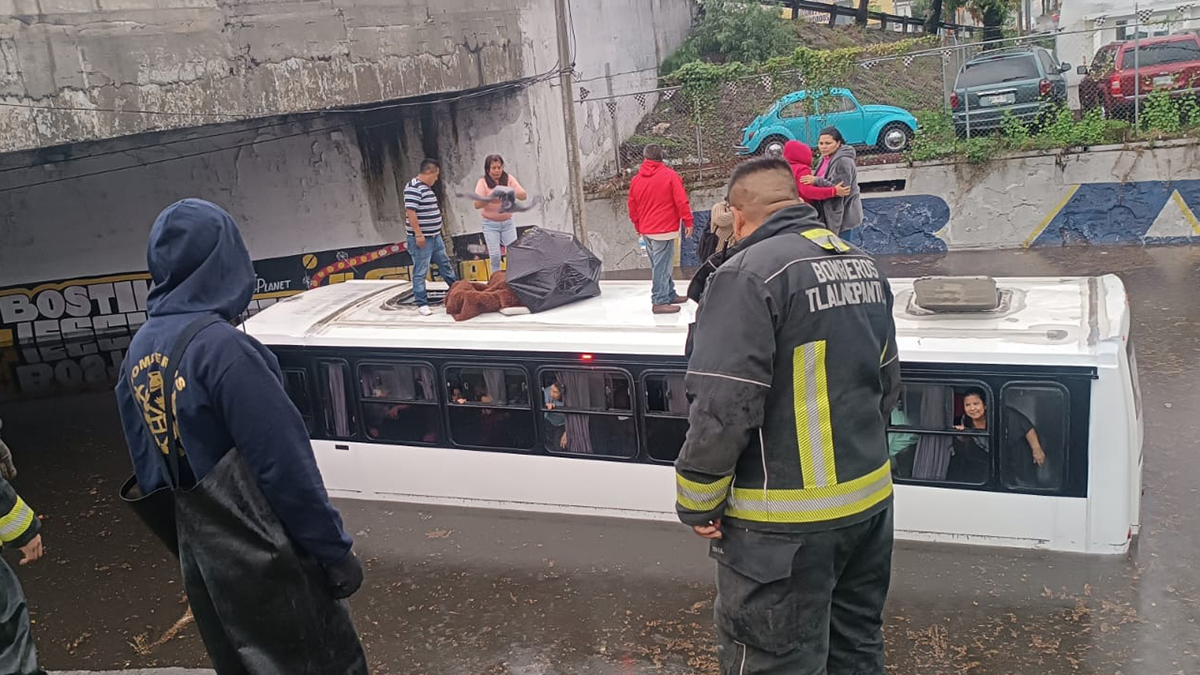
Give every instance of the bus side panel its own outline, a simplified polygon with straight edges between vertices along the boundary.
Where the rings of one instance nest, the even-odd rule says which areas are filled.
[[[1130,455],[1137,452],[1131,445],[1130,427],[1133,422],[1127,378],[1119,367],[1098,368],[1098,376],[1092,387],[1089,432],[1089,477],[1088,484],[1089,528],[1091,548],[1098,551],[1115,547],[1125,550],[1128,546],[1132,516],[1130,507],[1133,497],[1129,494],[1133,483],[1130,478],[1131,464]]]
[[[1057,497],[896,484],[895,523],[898,538],[956,543],[968,543],[1025,548],[1039,548],[1075,552],[1088,552],[1088,542],[1079,536],[1087,531],[1087,508],[1085,499],[1073,497]]]
[[[576,513],[667,520],[675,519],[673,470],[672,466],[527,455],[512,453],[352,442],[355,470],[353,477],[341,473],[340,451],[333,449],[334,442],[317,441],[313,444],[323,471],[326,464],[337,464],[339,472],[326,477],[327,487],[338,496],[563,513]]]
[[[343,440],[313,440],[312,445],[321,475],[327,490],[358,493],[363,491],[364,472],[359,460],[359,450],[367,445]]]

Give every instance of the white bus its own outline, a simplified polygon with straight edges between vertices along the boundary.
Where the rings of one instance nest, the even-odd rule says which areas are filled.
[[[246,330],[278,354],[289,393],[306,420],[324,479],[332,496],[659,520],[675,519],[673,463],[687,432],[684,347],[694,305],[675,315],[655,315],[648,311],[648,282],[603,282],[601,296],[533,315],[487,314],[459,324],[445,313],[421,318],[407,301],[412,292],[407,281],[352,281],[311,290],[278,303],[245,322]],[[1142,421],[1127,297],[1120,279],[1110,275],[1096,278],[999,278],[997,307],[983,311],[931,311],[914,300],[913,280],[892,279],[903,385],[900,405],[889,421],[889,444],[895,481],[895,521],[898,538],[1093,553],[1124,553],[1138,529],[1142,465]],[[964,418],[968,400],[980,422]]]

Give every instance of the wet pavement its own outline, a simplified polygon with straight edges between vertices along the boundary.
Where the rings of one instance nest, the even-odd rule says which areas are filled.
[[[1200,247],[1075,248],[1027,252],[954,253],[936,257],[882,259],[893,277],[930,273],[1034,275],[1118,273],[1131,289],[1146,425],[1142,538],[1129,556],[1101,558],[956,546],[899,544],[887,613],[888,671],[897,674],[1189,674],[1200,673],[1200,523],[1200,388]],[[669,524],[345,501],[339,503],[369,572],[365,587],[351,602],[374,672],[437,675],[715,673],[711,623],[713,569],[702,541]],[[114,494],[129,471],[112,396],[100,393],[3,405],[4,437],[14,449],[20,471],[16,487],[44,516],[46,559],[18,570],[30,601],[44,667],[60,670],[206,666],[203,650],[186,610],[173,560],[161,552]]]

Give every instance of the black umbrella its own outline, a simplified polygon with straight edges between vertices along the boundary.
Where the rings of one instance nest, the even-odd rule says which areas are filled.
[[[534,227],[508,247],[506,280],[508,285],[531,312],[538,312],[600,294],[601,261],[570,234]]]

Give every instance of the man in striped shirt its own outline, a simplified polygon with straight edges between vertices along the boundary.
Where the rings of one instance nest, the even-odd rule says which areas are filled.
[[[431,315],[428,303],[426,280],[431,261],[437,265],[439,274],[451,286],[456,280],[441,231],[443,222],[437,198],[431,187],[440,179],[440,165],[436,160],[427,158],[421,161],[419,175],[410,181],[404,191],[406,218],[407,248],[413,260],[412,280],[414,296],[420,315]]]

